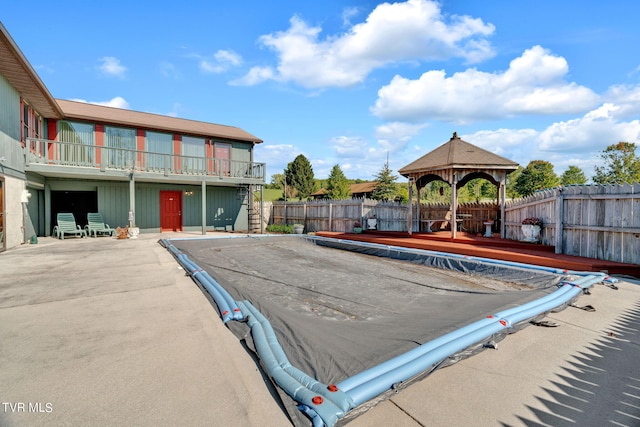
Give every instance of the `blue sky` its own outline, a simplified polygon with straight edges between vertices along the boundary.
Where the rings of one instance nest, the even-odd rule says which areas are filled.
[[[411,0],[393,3],[352,0],[258,2],[254,1],[108,2],[65,1],[57,4],[34,0],[27,3],[7,2],[0,11],[1,20],[54,97],[237,126],[265,140],[255,150],[255,161],[267,163],[267,177],[280,172],[300,153],[309,158],[317,178],[326,178],[332,166],[338,164],[349,178],[373,179],[389,157],[390,168],[395,171],[447,141],[455,130],[465,140],[526,166],[530,160],[551,161],[558,175],[573,164],[591,176],[600,154],[608,145],[622,141],[638,143],[640,132],[640,4],[634,0],[598,1],[521,0],[445,1]]]

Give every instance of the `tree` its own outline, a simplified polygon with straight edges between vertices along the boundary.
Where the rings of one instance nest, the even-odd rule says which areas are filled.
[[[519,166],[516,170],[509,174],[507,178],[506,189],[506,194],[507,198],[517,198],[523,196],[517,191],[516,184],[518,179],[524,170],[523,166]]]
[[[586,183],[587,181],[586,175],[584,173],[579,167],[575,166],[569,166],[569,168],[561,175],[560,180],[562,185],[581,185]]]
[[[284,174],[279,173],[271,175],[271,180],[269,184],[265,185],[265,188],[272,189],[283,189],[284,187]]]
[[[515,185],[515,188],[519,194],[525,197],[530,195],[539,190],[555,187],[559,185],[559,179],[553,170],[553,165],[549,162],[541,160],[532,160],[517,178]]]
[[[593,181],[599,184],[631,183],[640,182],[640,158],[635,154],[636,146],[634,143],[624,142],[608,146],[599,156],[604,160],[605,165],[601,167],[596,166]]]
[[[375,200],[394,200],[398,190],[396,181],[399,177],[395,175],[394,176],[389,166],[387,161],[376,177],[376,186],[372,192],[371,197]]]
[[[315,183],[313,171],[311,164],[307,158],[301,154],[295,158],[293,162],[290,162],[284,172],[286,179],[287,185],[294,187],[297,191],[299,199],[307,199],[315,190]]]
[[[331,199],[348,199],[351,197],[350,184],[340,167],[338,163],[332,167],[331,171],[327,180],[327,185],[325,193],[326,196]]]

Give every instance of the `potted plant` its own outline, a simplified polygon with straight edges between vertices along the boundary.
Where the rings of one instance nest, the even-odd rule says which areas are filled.
[[[293,225],[294,233],[297,234],[303,234],[304,229],[304,225],[302,224],[295,224]]]
[[[362,225],[359,221],[355,221],[353,227],[353,232],[356,233],[362,233]]]
[[[528,217],[523,220],[521,224],[521,229],[524,235],[524,241],[534,243],[539,241],[542,224],[542,219],[535,217]]]

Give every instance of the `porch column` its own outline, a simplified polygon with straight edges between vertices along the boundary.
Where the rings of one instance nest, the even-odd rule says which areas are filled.
[[[51,215],[52,215],[51,202],[51,190],[49,184],[45,182],[44,193],[45,217],[44,215],[45,223],[45,236],[51,236],[52,228],[51,224],[52,220]]]
[[[129,227],[132,227],[136,225],[135,216],[135,181],[133,172],[130,174],[129,191],[129,203],[130,207],[129,212]]]
[[[206,235],[206,202],[206,182],[203,178],[202,182],[201,187],[202,196],[201,197],[202,211],[201,213],[202,217],[202,235]]]

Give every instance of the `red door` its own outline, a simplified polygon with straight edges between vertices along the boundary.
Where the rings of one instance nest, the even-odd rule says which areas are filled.
[[[182,222],[181,218],[182,212],[182,191],[160,191],[160,227],[161,231],[182,231]]]

